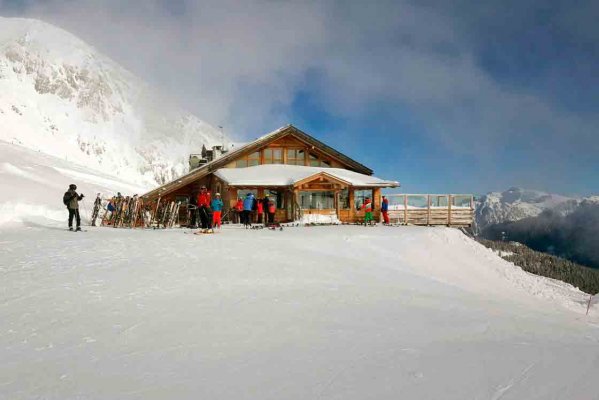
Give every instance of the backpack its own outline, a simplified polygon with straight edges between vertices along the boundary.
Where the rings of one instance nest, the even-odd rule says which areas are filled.
[[[63,196],[63,204],[68,207],[70,200],[71,202],[72,196],[67,190]]]

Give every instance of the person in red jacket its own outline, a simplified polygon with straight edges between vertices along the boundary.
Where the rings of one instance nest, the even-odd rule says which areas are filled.
[[[257,206],[256,212],[257,216],[256,221],[256,223],[260,224],[263,223],[264,207],[262,200],[263,199],[257,199],[257,203],[256,208]]]
[[[273,200],[269,200],[268,203],[268,224],[270,225],[274,224],[275,220],[276,205],[274,201]]]
[[[373,219],[373,215],[372,213],[373,209],[372,204],[370,198],[366,198],[362,208],[365,212],[365,216],[364,219],[365,225],[369,225],[372,223]]]
[[[210,212],[211,195],[206,186],[202,186],[199,193],[197,197],[197,205],[201,223],[201,229],[205,231],[212,229],[211,223]]]
[[[243,199],[240,197],[239,197],[235,206],[235,210],[237,214],[237,221],[238,223],[242,223],[242,219],[243,205]]]
[[[386,196],[382,196],[381,212],[383,217],[383,220],[384,224],[389,225],[388,206],[388,198],[387,200]]]

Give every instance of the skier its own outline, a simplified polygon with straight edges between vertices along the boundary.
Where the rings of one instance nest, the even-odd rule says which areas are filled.
[[[242,217],[243,223],[246,228],[251,227],[251,221],[250,217],[252,210],[254,200],[254,196],[251,192],[246,195],[246,197],[243,202],[243,210]]]
[[[211,199],[211,194],[207,190],[206,186],[202,186],[199,193],[197,197],[197,205],[201,223],[202,232],[206,233],[212,230],[211,222],[209,216],[210,207]]]
[[[373,210],[372,205],[370,198],[366,198],[364,203],[362,207],[364,209],[365,213],[364,221],[365,225],[369,225],[373,222],[373,218],[372,211]]]
[[[269,200],[268,205],[268,224],[270,225],[274,225],[275,219],[276,206],[274,201],[273,200]]]
[[[263,223],[264,207],[262,200],[263,199],[258,199],[257,202],[257,216],[256,221],[258,224],[262,224]]]
[[[242,223],[243,223],[242,219],[243,207],[243,199],[240,197],[239,197],[235,206],[235,210],[237,215],[237,222],[241,224]]]
[[[78,195],[76,191],[77,187],[75,184],[69,184],[69,190],[63,195],[63,203],[66,205],[69,212],[68,225],[70,231],[73,231],[73,217],[76,221],[76,231],[81,231],[81,221],[79,211],[79,207],[78,202],[84,198],[84,194]]]
[[[220,229],[221,227],[221,215],[223,207],[223,202],[221,198],[220,193],[216,193],[215,198],[211,201],[211,206],[213,213],[212,226]]]
[[[386,196],[382,196],[381,212],[383,217],[383,223],[387,225],[391,224],[390,223],[389,221],[388,210],[388,198],[387,200]]]

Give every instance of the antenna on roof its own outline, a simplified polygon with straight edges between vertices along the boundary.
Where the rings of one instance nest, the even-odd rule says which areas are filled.
[[[223,126],[219,125],[218,127],[220,130],[221,141],[222,147],[222,151],[225,152],[227,151],[226,145],[224,139],[224,135]]]

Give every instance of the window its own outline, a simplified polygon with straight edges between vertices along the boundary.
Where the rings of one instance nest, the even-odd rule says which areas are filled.
[[[339,194],[339,208],[342,209],[348,209],[350,208],[349,197],[349,190],[347,189],[343,189]]]
[[[373,190],[355,190],[354,193],[354,202],[356,210],[360,210],[362,206],[367,198],[368,198],[372,201],[373,200],[372,191]]]
[[[260,164],[260,152],[253,152],[255,153],[251,153],[248,157],[248,166],[256,166]]]
[[[265,190],[264,195],[265,193],[265,197],[267,197],[275,203],[277,209],[283,209],[285,205],[284,202],[284,197],[282,192],[275,191],[271,190]]]
[[[264,158],[264,164],[282,164],[283,162],[283,153],[282,149],[278,148],[268,148],[263,150]]]
[[[176,203],[180,203],[183,205],[187,205],[189,201],[189,197],[187,196],[183,196],[179,195],[175,197],[175,201]]]
[[[288,149],[287,152],[287,164],[292,165],[305,165],[305,151],[302,149]]]
[[[334,209],[334,192],[330,191],[320,191],[316,192],[312,191],[310,192],[299,192],[299,204],[302,209]]]
[[[237,160],[236,163],[236,168],[243,168],[251,166],[256,166],[260,164],[260,152],[255,152]]]
[[[257,194],[257,193],[255,189],[253,190],[238,190],[237,193],[238,198],[245,199],[246,195],[249,193],[253,193],[255,198]]]
[[[320,165],[320,161],[318,158],[318,156],[312,153],[310,153],[309,156],[309,165],[313,167],[319,167]]]

